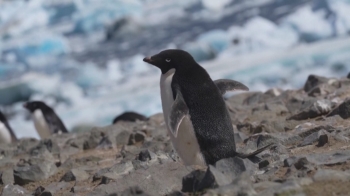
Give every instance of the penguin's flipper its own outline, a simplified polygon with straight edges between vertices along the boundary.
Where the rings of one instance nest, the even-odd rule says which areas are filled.
[[[228,91],[233,91],[238,90],[249,91],[249,88],[243,84],[239,82],[234,80],[224,79],[217,79],[219,80],[215,80],[214,82],[219,89],[222,95],[223,95]]]
[[[170,131],[176,139],[177,136],[178,130],[178,129],[182,121],[186,116],[189,112],[188,108],[186,104],[180,91],[176,91],[176,98],[171,108],[171,109],[168,119],[169,117],[169,125]]]
[[[50,110],[46,110],[44,117],[48,125],[51,132],[53,133],[57,133],[61,132],[64,133],[68,133],[67,129],[66,128],[60,119],[55,113],[54,111]]]

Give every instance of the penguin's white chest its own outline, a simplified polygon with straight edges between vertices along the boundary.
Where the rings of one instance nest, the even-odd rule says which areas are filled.
[[[7,143],[7,144],[11,143],[11,135],[9,131],[5,125],[5,123],[4,125],[1,121],[0,124],[0,143]]]
[[[174,101],[173,96],[172,90],[171,86],[172,78],[175,72],[175,69],[171,69],[166,73],[161,75],[160,83],[162,104],[163,111],[165,122],[167,126],[172,143],[175,149],[185,165],[197,165],[204,166],[206,165],[201,152],[190,118],[190,116],[186,116],[182,121],[179,127],[176,139],[171,132],[170,134],[169,124],[168,120],[172,105]]]
[[[39,108],[32,113],[32,118],[34,122],[35,127],[41,139],[47,138],[51,136],[51,132],[47,123],[41,110]]]

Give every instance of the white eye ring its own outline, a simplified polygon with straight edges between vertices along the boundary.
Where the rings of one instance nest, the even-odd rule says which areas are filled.
[[[167,62],[170,62],[171,60],[172,59],[168,58],[164,60]]]

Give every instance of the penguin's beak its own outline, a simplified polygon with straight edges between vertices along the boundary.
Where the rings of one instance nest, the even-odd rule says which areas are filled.
[[[142,60],[145,62],[152,64],[152,60],[151,57],[146,57]]]
[[[23,108],[27,108],[27,103],[25,103],[21,106],[23,106]]]

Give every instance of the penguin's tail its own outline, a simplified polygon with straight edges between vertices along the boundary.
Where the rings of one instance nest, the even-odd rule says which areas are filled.
[[[250,158],[264,151],[268,148],[272,146],[274,144],[272,143],[270,144],[265,146],[253,152],[248,154],[239,153],[238,152],[236,156],[244,159],[246,158]]]

